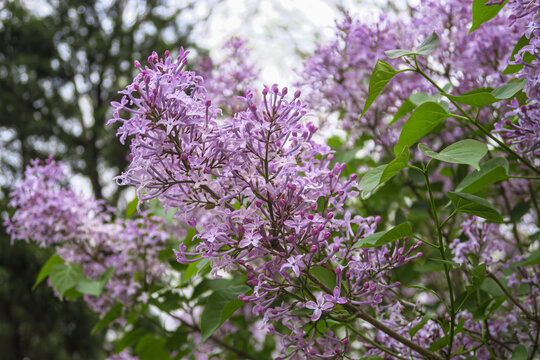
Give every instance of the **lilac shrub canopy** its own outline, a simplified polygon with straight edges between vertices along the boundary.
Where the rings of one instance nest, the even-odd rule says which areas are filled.
[[[206,359],[223,352],[223,358],[326,359],[532,359],[539,354],[540,332],[538,186],[540,171],[540,96],[537,71],[540,4],[528,1],[424,1],[406,17],[394,19],[382,15],[370,22],[347,14],[337,22],[335,40],[319,46],[301,67],[296,91],[276,84],[255,89],[259,70],[243,39],[235,38],[224,44],[228,55],[221,63],[202,57],[188,68],[189,52],[181,48],[178,55],[152,53],[145,64],[135,60],[136,76],[113,103],[112,120],[121,143],[130,147],[129,167],[116,178],[118,185],[135,187],[137,210],[123,219],[103,201],[80,195],[68,185],[67,167],[51,159],[33,162],[12,192],[10,205],[17,211],[5,223],[12,238],[56,248],[56,254],[42,271],[60,297],[75,298],[81,295],[90,307],[103,315],[95,330],[123,325],[113,359]],[[319,140],[335,119],[347,137]]]

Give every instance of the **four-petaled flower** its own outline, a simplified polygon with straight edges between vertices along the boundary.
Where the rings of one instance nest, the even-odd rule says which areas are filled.
[[[280,271],[287,268],[291,268],[297,277],[301,276],[300,275],[300,270],[304,268],[305,265],[302,261],[304,255],[295,255],[297,256],[292,256],[286,259],[288,261],[281,266]]]
[[[317,300],[316,304],[314,301],[309,301],[304,304],[306,308],[314,310],[313,314],[311,318],[312,321],[317,321],[320,317],[322,313],[322,311],[328,311],[334,307],[334,303],[326,302],[325,298],[322,294],[318,294],[316,300]]]
[[[339,287],[337,286],[336,286],[333,291],[333,295],[326,294],[324,297],[326,300],[327,301],[334,304],[343,304],[347,303],[347,299],[345,297],[341,297],[341,292]]]

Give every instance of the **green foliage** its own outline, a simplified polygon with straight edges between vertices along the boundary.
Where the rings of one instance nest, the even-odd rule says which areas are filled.
[[[514,348],[514,349],[510,360],[527,360],[529,355],[528,354],[527,348],[524,345],[520,344]]]
[[[512,52],[510,59],[513,60],[515,55],[525,46],[529,45],[529,39],[525,34],[519,40]],[[509,64],[502,73],[502,75],[506,75],[513,74],[523,69],[524,65],[522,64]],[[531,63],[536,57],[532,54],[528,52],[524,54],[524,55],[522,60],[526,63]]]
[[[451,116],[440,104],[433,102],[425,102],[417,107],[404,125],[399,138],[398,142],[394,148],[394,153],[397,154],[401,152],[405,146],[410,147],[437,127],[442,121]]]
[[[516,80],[504,85],[490,91],[482,91],[474,90],[459,96],[445,95],[450,99],[462,104],[473,106],[479,108],[504,100],[511,98],[524,88],[526,81],[524,80]]]
[[[369,86],[369,93],[362,111],[361,118],[365,114],[371,105],[386,86],[397,73],[389,64],[381,60],[377,60],[377,62],[371,75]]]
[[[508,161],[502,157],[496,157],[489,160],[480,166],[480,169],[469,174],[458,184],[455,191],[460,192],[473,194],[486,189],[490,185],[496,182],[508,179]]]
[[[251,289],[250,287],[243,285],[221,289],[214,292],[208,299],[205,306],[200,320],[201,336],[201,342],[205,341],[228,319],[239,309],[246,303],[238,299],[238,295],[243,294]]]
[[[65,261],[59,256],[55,254],[53,254],[47,261],[43,266],[40,271],[36,280],[33,286],[32,285],[32,290],[34,290],[42,281],[48,277],[53,266],[57,264],[61,264]]]
[[[103,315],[103,316],[96,324],[92,329],[91,333],[93,334],[103,329],[108,326],[108,325],[122,316],[123,306],[122,304],[118,303],[117,303],[110,308],[108,312]]]
[[[334,272],[326,267],[322,266],[314,266],[310,271],[313,276],[328,288],[330,289],[334,289],[336,285],[336,276]]]
[[[499,212],[486,200],[477,196],[465,193],[453,192],[449,192],[448,195],[455,207],[456,211],[473,215],[478,216],[487,220],[487,221],[500,223],[504,221],[503,220]]]
[[[428,55],[437,49],[440,40],[437,34],[434,32],[429,35],[421,45],[415,50],[407,50],[401,49],[391,50],[385,51],[386,56],[391,59],[393,59],[405,56],[418,55]]]
[[[487,152],[487,146],[478,140],[466,139],[450,145],[438,153],[430,149],[427,145],[421,144],[417,145],[422,153],[427,156],[444,162],[460,164],[465,164],[473,166],[475,169],[480,170],[479,162],[481,158],[485,156]]]
[[[406,146],[401,153],[393,160],[388,164],[379,166],[371,170],[367,171],[361,180],[359,185],[362,190],[362,195],[364,198],[375,189],[378,185],[383,184],[394,176],[398,173],[403,169],[407,167],[409,158],[409,150]]]
[[[417,106],[429,101],[432,102],[437,102],[439,96],[434,96],[421,92],[415,92],[408,97],[396,112],[393,117],[391,122],[387,126],[387,128],[391,126],[417,107]]]
[[[506,0],[500,5],[491,5],[489,6],[483,5],[490,0],[473,0],[472,5],[472,15],[473,19],[469,34],[480,27],[484,23],[490,20],[495,17],[506,4],[507,4],[508,0]]]
[[[164,349],[166,341],[165,339],[149,334],[146,334],[141,338],[137,344],[135,351],[137,355],[140,360],[171,360],[170,353]]]
[[[412,237],[413,235],[412,229],[409,223],[406,222],[398,225],[391,229],[386,231],[377,232],[366,237],[362,239],[357,245],[363,248],[376,247],[384,245],[394,241],[402,239],[405,237]]]

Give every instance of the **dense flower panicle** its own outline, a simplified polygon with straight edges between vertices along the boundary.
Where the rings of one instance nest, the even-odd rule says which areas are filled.
[[[528,98],[527,103],[520,106],[517,99],[513,99],[510,106],[512,110],[506,113],[507,118],[495,124],[494,132],[500,133],[503,139],[519,153],[533,161],[537,160],[540,156],[540,76],[538,72],[540,61],[538,55],[540,51],[540,5],[536,2],[532,2],[524,0],[517,0],[509,3],[508,7],[512,10],[509,18],[511,28],[519,31],[529,43],[521,48],[509,63],[513,65],[523,65],[517,76],[526,80],[524,91]]]
[[[377,59],[385,60],[397,70],[405,65],[398,59],[388,59],[383,51],[400,48],[405,49],[413,48],[434,31],[440,36],[440,45],[427,61],[421,57],[417,59],[426,72],[439,84],[449,86],[449,93],[460,94],[480,87],[496,87],[506,83],[507,77],[499,75],[506,66],[512,48],[519,37],[519,31],[507,28],[505,16],[497,16],[469,35],[471,19],[470,0],[446,1],[423,0],[417,8],[411,8],[412,17],[393,20],[380,16],[374,24],[348,16],[337,24],[336,35],[337,39],[323,46],[319,46],[314,55],[306,60],[301,71],[299,84],[309,91],[309,106],[323,113],[338,114],[344,129],[352,131],[351,137],[368,134],[388,152],[395,144],[399,134],[397,125],[386,128],[392,117],[407,98],[414,92],[434,93],[435,89],[417,74],[403,73],[394,78],[363,117],[359,118],[368,94],[369,78]],[[449,119],[442,139],[447,142],[455,142],[463,133],[463,127]],[[492,122],[493,111],[482,111],[479,120]]]
[[[244,104],[239,96],[244,95],[247,90],[253,88],[255,83],[260,78],[260,71],[251,55],[251,49],[249,49],[247,40],[235,37],[229,40],[223,45],[223,49],[225,56],[222,62],[214,64],[211,57],[206,56],[199,59],[195,65],[197,71],[204,79],[204,85],[207,91],[207,97],[212,99],[213,105],[221,108],[224,113],[231,116],[237,112],[243,110]]]
[[[64,186],[67,180],[66,175],[66,167],[61,163],[56,163],[50,157],[47,161],[33,160],[30,165],[25,171],[25,177],[23,181],[15,186],[12,192],[9,205],[18,210],[11,219],[7,219],[5,224],[8,232],[13,239],[28,241],[32,240],[42,247],[46,247],[67,241],[73,241],[83,238],[87,233],[100,224],[110,220],[110,215],[102,202],[97,201],[87,202],[85,198],[75,193],[69,188]]]
[[[317,129],[312,123],[303,121],[307,113],[306,107],[300,100],[300,90],[290,95],[288,89],[273,85],[264,87],[259,102],[249,90],[243,98],[246,110],[231,117],[218,117],[201,89],[192,99],[194,103],[206,104],[206,116],[188,115],[171,125],[170,130],[158,125],[162,117],[155,116],[134,134],[130,129],[149,114],[163,114],[155,103],[142,101],[131,107],[125,99],[117,109],[125,106],[131,115],[130,119],[118,119],[123,122],[119,136],[134,135],[131,141],[132,161],[127,171],[120,178],[122,183],[137,186],[141,200],[158,197],[164,206],[176,208],[179,216],[196,229],[195,246],[190,249],[182,243],[175,252],[178,262],[187,263],[207,258],[211,260],[212,274],[218,277],[225,272],[241,271],[247,274],[247,283],[254,287],[251,295],[241,295],[240,299],[252,304],[254,314],[263,316],[265,325],[279,323],[287,328],[286,332],[270,329],[280,340],[280,346],[286,358],[293,358],[299,354],[307,356],[332,357],[345,351],[344,340],[329,332],[316,340],[302,329],[309,321],[317,321],[338,305],[346,304],[378,306],[398,283],[389,282],[391,269],[407,263],[422,253],[414,253],[421,243],[411,244],[406,240],[378,248],[364,249],[356,245],[362,238],[373,233],[380,218],[353,216],[345,210],[345,202],[358,194],[354,175],[347,179],[340,179],[346,164],[334,163],[330,147],[318,144],[312,139]],[[302,301],[292,300],[276,303],[277,299],[286,292],[298,292],[299,278],[309,278],[314,266],[334,272],[336,286],[327,293]],[[180,97],[175,86],[157,92],[165,99]],[[157,79],[154,86],[160,87],[163,65],[155,65],[150,78]],[[172,102],[168,112],[183,114],[186,102]],[[292,310],[300,306],[313,311],[311,316],[292,315]],[[188,78],[181,71],[174,74],[174,83],[181,84]],[[162,62],[173,68],[173,64],[166,55]],[[341,283],[347,284],[347,291],[342,290]],[[208,216],[201,217],[203,210]]]
[[[149,216],[140,219],[111,222],[111,209],[106,209],[103,202],[77,194],[67,184],[66,167],[50,158],[44,162],[36,160],[27,168],[24,180],[12,191],[10,204],[17,210],[12,218],[7,221],[7,232],[15,239],[37,242],[42,247],[55,245],[57,254],[70,264],[81,264],[85,275],[92,279],[100,279],[109,266],[115,268],[114,274],[105,287],[105,291],[114,298],[126,304],[133,304],[141,294],[140,284],[133,277],[138,271],[148,284],[155,280],[161,279],[165,266],[158,261],[158,252],[165,248],[165,243],[170,235],[165,229],[162,219]],[[112,301],[106,297],[85,296],[88,305],[97,312],[104,313],[111,307]]]

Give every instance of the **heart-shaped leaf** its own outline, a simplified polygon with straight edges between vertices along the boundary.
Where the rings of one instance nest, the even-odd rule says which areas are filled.
[[[377,62],[372,72],[369,84],[368,96],[364,105],[364,107],[360,119],[364,115],[371,105],[397,72],[393,69],[391,65],[381,60],[377,60]]]

